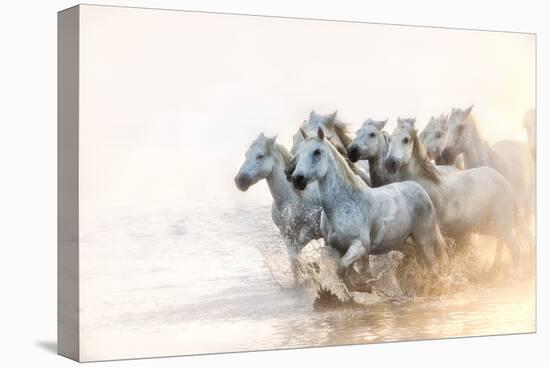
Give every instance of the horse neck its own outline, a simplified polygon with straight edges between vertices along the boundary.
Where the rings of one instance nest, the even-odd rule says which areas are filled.
[[[398,171],[399,181],[405,181],[409,180],[414,181],[420,184],[426,191],[432,200],[433,201],[437,201],[438,194],[440,190],[439,184],[435,182],[430,178],[428,177],[422,172],[421,163],[417,161],[417,158],[413,156],[408,163],[402,166]]]
[[[369,165],[369,170],[373,187],[381,186],[385,184],[386,173],[383,162],[387,154],[388,148],[387,138],[383,135],[380,139],[380,147],[379,151],[377,155],[373,157],[368,159]]]
[[[273,199],[277,207],[281,207],[289,200],[293,199],[295,197],[295,193],[292,190],[290,183],[288,182],[284,171],[285,167],[284,162],[281,157],[276,156],[273,168],[270,174],[266,179],[267,183]]]
[[[345,178],[343,173],[339,171],[335,156],[330,156],[329,161],[330,166],[327,170],[326,174],[318,180],[318,187],[320,202],[325,213],[330,220],[336,208],[341,207],[347,203],[353,202],[357,202],[357,189],[354,189],[350,183]],[[369,201],[370,190],[366,186],[367,204]]]
[[[463,152],[464,156],[465,163],[467,168],[473,168],[488,165],[490,164],[491,156],[491,148],[487,142],[482,138],[475,121],[472,119],[472,128],[470,129],[470,133],[466,140],[467,144]]]

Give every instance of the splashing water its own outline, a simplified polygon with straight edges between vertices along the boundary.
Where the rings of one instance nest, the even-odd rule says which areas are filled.
[[[271,220],[269,206],[169,209],[81,221],[81,338],[84,356],[93,354],[94,358],[130,358],[138,349],[141,356],[186,354],[378,342],[384,341],[526,332],[535,331],[535,289],[530,262],[526,258],[519,270],[512,270],[505,255],[505,264],[491,278],[487,275],[491,265],[495,244],[485,238],[476,238],[470,251],[453,261],[448,272],[439,279],[431,279],[413,258],[397,252],[370,257],[371,293],[348,292],[335,271],[338,255],[320,241],[312,241],[298,258],[298,286],[295,281],[285,246]],[[323,298],[335,300],[317,308]]]

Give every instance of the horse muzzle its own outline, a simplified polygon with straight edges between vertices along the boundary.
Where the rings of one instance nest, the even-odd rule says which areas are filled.
[[[399,164],[397,160],[391,157],[387,157],[384,162],[384,166],[389,173],[395,173],[399,167]]]
[[[358,147],[356,146],[350,146],[347,150],[347,155],[350,161],[355,163],[356,162],[359,160],[360,156],[360,151]]]
[[[307,180],[303,175],[297,174],[299,175],[293,175],[292,178],[292,183],[295,189],[300,190],[305,190],[305,189],[307,185]]]
[[[239,190],[244,192],[247,191],[250,186],[252,182],[251,178],[245,175],[237,175],[234,180],[236,186]]]

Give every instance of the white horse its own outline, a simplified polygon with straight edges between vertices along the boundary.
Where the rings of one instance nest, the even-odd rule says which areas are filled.
[[[398,120],[398,124],[391,136],[391,141],[387,157],[385,161],[386,168],[391,172],[397,172],[400,181],[414,180],[424,188],[430,197],[437,212],[439,224],[444,235],[460,240],[465,235],[472,232],[494,235],[498,238],[498,247],[495,257],[494,266],[500,261],[503,243],[509,249],[514,266],[518,266],[519,258],[519,249],[515,231],[516,223],[515,212],[516,206],[511,186],[503,176],[495,170],[489,167],[481,167],[463,171],[447,166],[445,171],[440,170],[431,162],[419,140],[414,125],[415,119]]]
[[[253,142],[246,153],[244,162],[240,168],[235,178],[235,184],[239,190],[244,191],[262,179],[266,179],[270,191],[273,198],[272,211],[272,219],[279,230],[288,247],[291,257],[295,256],[300,250],[312,240],[323,237],[320,228],[321,207],[312,200],[306,200],[294,190],[287,180],[284,172],[286,165],[291,161],[291,155],[284,147],[276,142],[276,137],[268,138],[262,133]]]
[[[302,132],[309,136],[315,134],[320,127],[325,131],[327,137],[330,141],[345,158],[346,156],[346,151],[352,140],[351,133],[348,125],[342,122],[337,119],[337,111],[324,115],[319,114],[312,110],[310,113],[308,120],[303,121],[299,129],[293,137],[293,144],[290,152],[294,155],[297,151],[301,143],[305,140]],[[367,162],[360,162],[356,167],[350,162],[352,169],[370,186],[371,182],[368,174],[369,168]]]
[[[448,115],[442,114],[438,117],[432,116],[428,123],[422,131],[419,136],[420,141],[425,148],[428,156],[431,159],[438,165],[442,165],[447,164],[443,160],[441,155],[446,143],[448,135],[448,130],[447,121]],[[453,163],[455,167],[464,170],[464,164],[463,155],[459,154]]]
[[[384,166],[384,159],[387,153],[389,142],[389,134],[383,129],[388,120],[380,120],[376,121],[368,118],[357,132],[355,137],[347,149],[347,156],[351,162],[355,162],[363,160],[367,160],[369,169],[371,183],[371,187],[379,187],[397,181],[395,175],[389,173]]]
[[[534,162],[527,144],[512,140],[502,140],[491,146],[482,138],[476,122],[471,113],[473,105],[465,110],[453,109],[448,120],[449,135],[442,155],[445,162],[452,162],[458,154],[464,153],[465,169],[486,166],[492,167],[501,173],[510,183],[513,188],[523,222],[527,224],[531,222],[532,210],[534,206]]]
[[[435,263],[435,251],[439,250],[441,255],[446,254],[443,241],[438,226],[434,208],[425,190],[418,183],[411,182],[390,184],[379,188],[370,188],[357,176],[352,171],[346,161],[326,138],[323,129],[319,128],[316,136],[308,137],[300,146],[296,154],[297,163],[292,174],[292,183],[296,189],[303,190],[311,183],[316,182],[323,210],[321,225],[325,241],[343,255],[339,262],[338,270],[349,290],[358,290],[357,286],[349,281],[349,273],[354,262],[371,254],[381,254],[401,249],[406,239],[412,237],[426,266],[431,269]]]

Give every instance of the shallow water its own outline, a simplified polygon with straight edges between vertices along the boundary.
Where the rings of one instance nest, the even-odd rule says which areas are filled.
[[[504,334],[535,331],[535,289],[533,279],[467,285],[461,292],[430,297],[400,298],[391,300],[380,298],[369,299],[361,307],[331,307],[320,310],[314,307],[313,288],[293,287],[286,256],[276,228],[270,220],[270,207],[244,207],[230,208],[197,208],[181,210],[162,210],[129,217],[123,216],[83,222],[81,230],[81,353],[84,360],[125,358],[332,345],[464,336]]]

